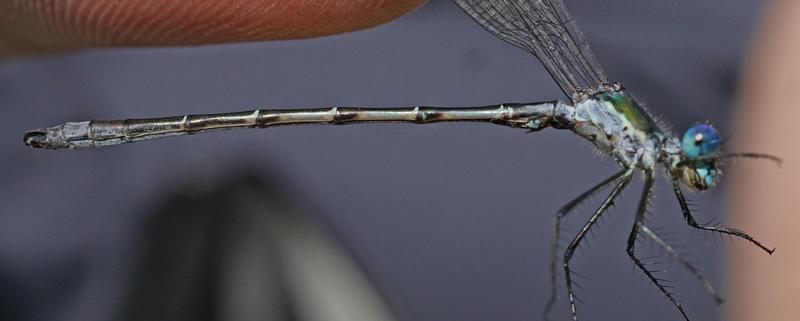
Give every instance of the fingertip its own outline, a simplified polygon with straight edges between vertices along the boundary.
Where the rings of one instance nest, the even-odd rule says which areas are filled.
[[[397,18],[419,7],[426,0],[363,0],[341,1],[297,0],[232,0],[228,1],[208,0],[180,1],[134,0],[121,1],[111,0],[14,0],[0,5],[5,14],[0,13],[0,23],[13,34],[17,44],[28,43],[28,47],[47,48],[61,48],[95,46],[152,46],[193,45],[251,41],[306,38],[337,34],[376,26]]]

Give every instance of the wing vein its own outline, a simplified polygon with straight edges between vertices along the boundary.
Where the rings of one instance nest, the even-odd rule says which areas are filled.
[[[566,95],[574,101],[582,94],[595,92],[607,83],[607,78],[574,19],[570,14],[562,0],[454,0],[456,4],[486,30],[508,43],[527,51],[536,56]]]

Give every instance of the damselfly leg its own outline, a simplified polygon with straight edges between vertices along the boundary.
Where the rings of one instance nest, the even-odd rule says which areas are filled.
[[[640,226],[640,230],[643,234],[666,250],[666,251],[690,272],[703,286],[709,295],[713,297],[715,301],[718,305],[723,303],[724,301],[711,284],[699,271],[693,264],[684,257],[671,245],[654,231],[645,224],[643,222]]]
[[[638,234],[642,229],[653,191],[654,183],[654,173],[649,171],[645,172],[646,178],[644,187],[637,210],[633,227],[628,239],[626,251],[628,255],[633,262],[656,286],[671,302],[679,311],[685,320],[690,321],[680,302],[675,297],[665,286],[661,284],[662,280],[654,276],[653,272],[649,270],[635,254],[635,245]]]
[[[554,223],[551,242],[551,251],[549,261],[550,285],[550,296],[544,308],[542,316],[544,320],[550,320],[550,313],[557,298],[557,267],[558,245],[560,238],[560,228],[561,220],[576,207],[580,204],[618,180],[630,171],[626,169],[618,172],[580,195],[562,207],[557,213]]]
[[[577,311],[575,302],[576,298],[574,294],[572,276],[569,263],[575,251],[581,242],[592,227],[602,215],[614,202],[616,198],[628,185],[634,172],[634,168],[624,169],[624,171],[619,181],[612,191],[581,229],[571,242],[565,251],[563,261],[569,301],[573,320],[577,321]]]
[[[693,217],[690,209],[680,187],[680,183],[677,181],[673,181],[673,190],[678,200],[685,220],[687,224],[696,229],[724,234],[738,237],[748,241],[762,249],[771,255],[775,250],[775,248],[770,248],[764,245],[748,234],[740,229],[722,226],[703,224],[697,223]]]

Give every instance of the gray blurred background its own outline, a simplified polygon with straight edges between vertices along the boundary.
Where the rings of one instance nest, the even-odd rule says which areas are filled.
[[[4,320],[134,320],[144,308],[135,305],[149,290],[224,283],[201,277],[233,272],[221,268],[198,272],[199,278],[142,277],[142,273],[157,274],[163,267],[142,268],[157,260],[158,239],[182,254],[184,246],[195,249],[188,262],[216,262],[215,255],[197,260],[204,253],[221,253],[214,231],[253,223],[247,220],[220,223],[212,218],[231,214],[223,207],[207,211],[169,207],[210,201],[208,207],[234,203],[219,195],[238,190],[242,177],[269,192],[277,192],[333,231],[389,302],[393,310],[402,320],[537,320],[548,293],[547,274],[548,247],[554,213],[560,206],[616,170],[614,162],[597,156],[589,145],[564,131],[548,130],[534,134],[486,124],[318,126],[235,131],[168,139],[90,151],[44,151],[25,148],[20,140],[26,130],[72,120],[149,117],[268,108],[351,106],[475,105],[566,99],[535,58],[492,37],[448,1],[433,1],[421,9],[390,24],[360,32],[317,39],[190,48],[87,51],[64,56],[0,62],[0,104],[3,114],[0,130],[0,317]],[[739,67],[762,2],[747,0],[645,1],[623,0],[569,0],[569,6],[611,79],[624,83],[679,133],[699,120],[710,120],[728,134]],[[588,320],[679,320],[676,310],[631,264],[624,250],[641,182],[637,180],[574,260],[575,270],[590,278],[581,281],[582,315]],[[667,184],[659,183],[653,225],[666,231],[726,295],[718,259],[722,244],[685,226]],[[675,262],[665,257],[662,265],[694,320],[718,320],[718,310],[699,284]],[[725,216],[724,183],[709,193],[689,195],[698,203],[699,221]],[[207,308],[205,320],[225,319],[212,306],[218,299],[187,299],[183,307]],[[565,234],[572,235],[595,204],[583,206],[568,222]],[[563,294],[556,308],[556,319],[569,318]],[[656,246],[640,246],[641,257],[662,253]],[[208,295],[219,288],[201,286],[186,295]],[[162,260],[188,264],[179,257],[167,255]],[[185,238],[198,230],[208,232]]]

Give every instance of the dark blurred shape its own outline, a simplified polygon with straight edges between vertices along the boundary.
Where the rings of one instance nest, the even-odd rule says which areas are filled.
[[[308,204],[300,204],[283,182],[275,177],[243,171],[230,176],[217,183],[187,182],[185,188],[171,191],[147,221],[133,275],[131,291],[119,312],[118,320],[169,320],[173,321],[250,320],[394,320],[394,313],[377,289],[339,241],[323,224],[308,214]]]

